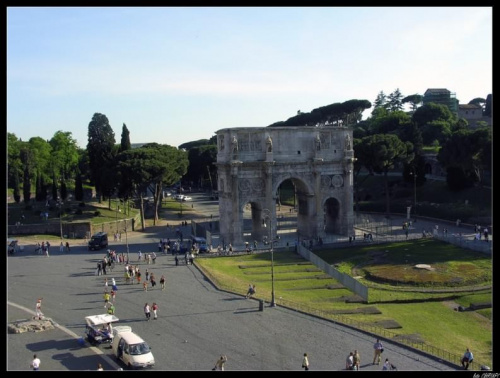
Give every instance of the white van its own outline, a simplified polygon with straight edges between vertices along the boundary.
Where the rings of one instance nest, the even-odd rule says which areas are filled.
[[[116,326],[113,330],[114,338],[113,336],[112,351],[115,357],[123,362],[128,367],[133,369],[142,368],[153,367],[155,363],[154,357],[148,344],[140,337],[132,331],[131,327],[127,326]]]

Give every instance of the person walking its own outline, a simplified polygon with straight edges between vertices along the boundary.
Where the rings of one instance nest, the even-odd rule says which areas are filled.
[[[175,265],[178,266],[179,265],[179,261],[177,253],[175,256]]]
[[[147,321],[149,321],[151,316],[150,309],[150,307],[148,303],[146,303],[145,302],[144,311]],[[146,280],[145,282],[147,282]]]
[[[377,365],[380,365],[381,357],[381,353],[384,351],[383,346],[379,339],[377,339],[373,346],[374,350],[373,366],[377,361]]]
[[[62,241],[61,240],[60,247],[60,252],[63,253],[64,251],[64,245]]]
[[[107,290],[106,289],[103,296],[104,300],[104,308],[107,308],[108,303],[111,298],[111,297]]]
[[[461,360],[461,363],[465,370],[468,370],[469,364],[472,363],[473,359],[473,355],[471,351],[467,348],[465,353]]]
[[[106,267],[107,265],[107,259],[105,256],[101,262],[101,264],[102,274],[107,275]]]
[[[35,312],[36,316],[34,317],[37,318],[40,320],[42,319],[43,315],[42,310],[41,312],[42,299],[44,298],[39,298],[36,303]]]
[[[104,282],[105,290],[109,289],[108,288],[108,281],[106,277]]]
[[[225,355],[221,355],[219,359],[216,361],[215,366],[213,369],[213,370],[220,371],[224,371],[225,369],[225,364],[227,361],[227,356]]]
[[[307,353],[304,353],[302,364],[302,369],[303,367],[305,371],[308,371],[309,369],[309,362]]]
[[[157,320],[157,316],[158,306],[156,303],[157,302],[153,302],[152,308],[153,312],[153,319],[156,320]]]
[[[142,257],[142,253],[140,250],[138,253],[138,261],[140,262]]]
[[[359,371],[360,365],[360,355],[358,351],[359,350],[354,350],[353,357],[353,370]]]
[[[38,355],[34,354],[33,359],[30,365],[30,366],[34,371],[38,371],[39,370],[41,361],[40,360],[37,356]]]
[[[160,279],[161,290],[163,291],[165,288],[165,278],[163,274]]]
[[[66,243],[66,252],[70,253],[68,252],[70,252],[70,246],[68,240]]]
[[[353,370],[354,362],[354,355],[352,351],[351,351],[346,359],[346,370]]]
[[[115,307],[113,303],[109,302],[108,301],[108,306],[107,313],[111,315],[114,315],[115,313]]]

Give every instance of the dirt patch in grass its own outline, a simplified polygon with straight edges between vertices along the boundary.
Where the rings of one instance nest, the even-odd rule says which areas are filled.
[[[403,328],[400,324],[393,320],[381,320],[383,321],[379,321],[372,323],[378,327],[380,327],[386,329],[398,329]]]
[[[378,308],[371,306],[367,306],[369,307],[363,307],[354,309],[336,310],[332,310],[328,311],[328,313],[335,314],[382,314],[382,313]]]
[[[412,334],[409,334],[397,335],[393,337],[393,340],[397,341],[404,342],[405,340],[410,341],[413,343],[425,343],[425,342],[421,336],[420,334],[416,333]]]
[[[333,290],[338,289],[345,289],[345,287],[343,285],[339,284],[330,284],[328,285],[318,286],[298,287],[291,288],[287,289],[283,289],[283,291],[296,291],[305,290],[324,289],[329,289]]]

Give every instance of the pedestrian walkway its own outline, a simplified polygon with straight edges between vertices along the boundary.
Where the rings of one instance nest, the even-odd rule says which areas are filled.
[[[156,362],[155,370],[185,370],[189,371],[210,370],[213,366],[214,357],[223,353],[229,355],[226,370],[300,370],[303,353],[306,349],[314,370],[344,370],[345,353],[356,347],[364,357],[372,354],[373,336],[329,321],[278,306],[260,311],[258,301],[245,299],[242,295],[220,291],[193,265],[175,267],[172,255],[159,255],[154,269],[157,276],[165,273],[167,280],[165,291],[158,288],[144,292],[139,285],[125,285],[123,276],[115,276],[118,286],[116,312],[121,324],[130,326],[151,346]],[[95,350],[87,345],[83,348],[76,339],[84,333],[84,317],[102,312],[103,277],[94,275],[96,261],[103,256],[98,252],[90,252],[82,245],[69,255],[55,251],[51,259],[28,254],[8,257],[8,299],[27,308],[34,307],[33,297],[44,297],[44,314],[73,333],[73,337],[59,329],[39,333],[8,335],[8,370],[26,370],[35,352],[41,357],[41,370],[94,370],[98,362],[103,363],[105,370],[117,370],[100,355],[92,355]],[[397,362],[399,370],[456,370],[448,364],[391,342],[387,340],[385,353]],[[157,248],[157,235],[168,236],[172,230],[148,228],[148,233],[135,237],[130,244],[130,251],[135,263],[138,250],[149,253]],[[143,304],[155,301],[159,305],[158,320],[151,322],[144,321]],[[27,316],[18,307],[8,304],[9,319],[16,320]],[[363,365],[361,370],[379,370],[379,366]],[[110,351],[101,346],[100,351],[110,357]],[[145,271],[145,263],[140,263],[141,271]],[[125,248],[120,243],[115,248]]]

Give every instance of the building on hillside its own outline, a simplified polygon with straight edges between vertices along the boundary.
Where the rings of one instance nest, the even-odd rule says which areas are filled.
[[[430,103],[434,103],[444,105],[448,107],[453,114],[458,114],[458,101],[456,98],[456,94],[449,91],[449,90],[442,88],[432,88],[425,91],[423,98],[423,105]]]
[[[484,122],[491,126],[491,117],[485,116],[483,114],[483,109],[480,105],[474,104],[459,104],[458,111],[458,117],[463,118],[468,121],[470,128],[474,128],[478,127],[478,122]]]

